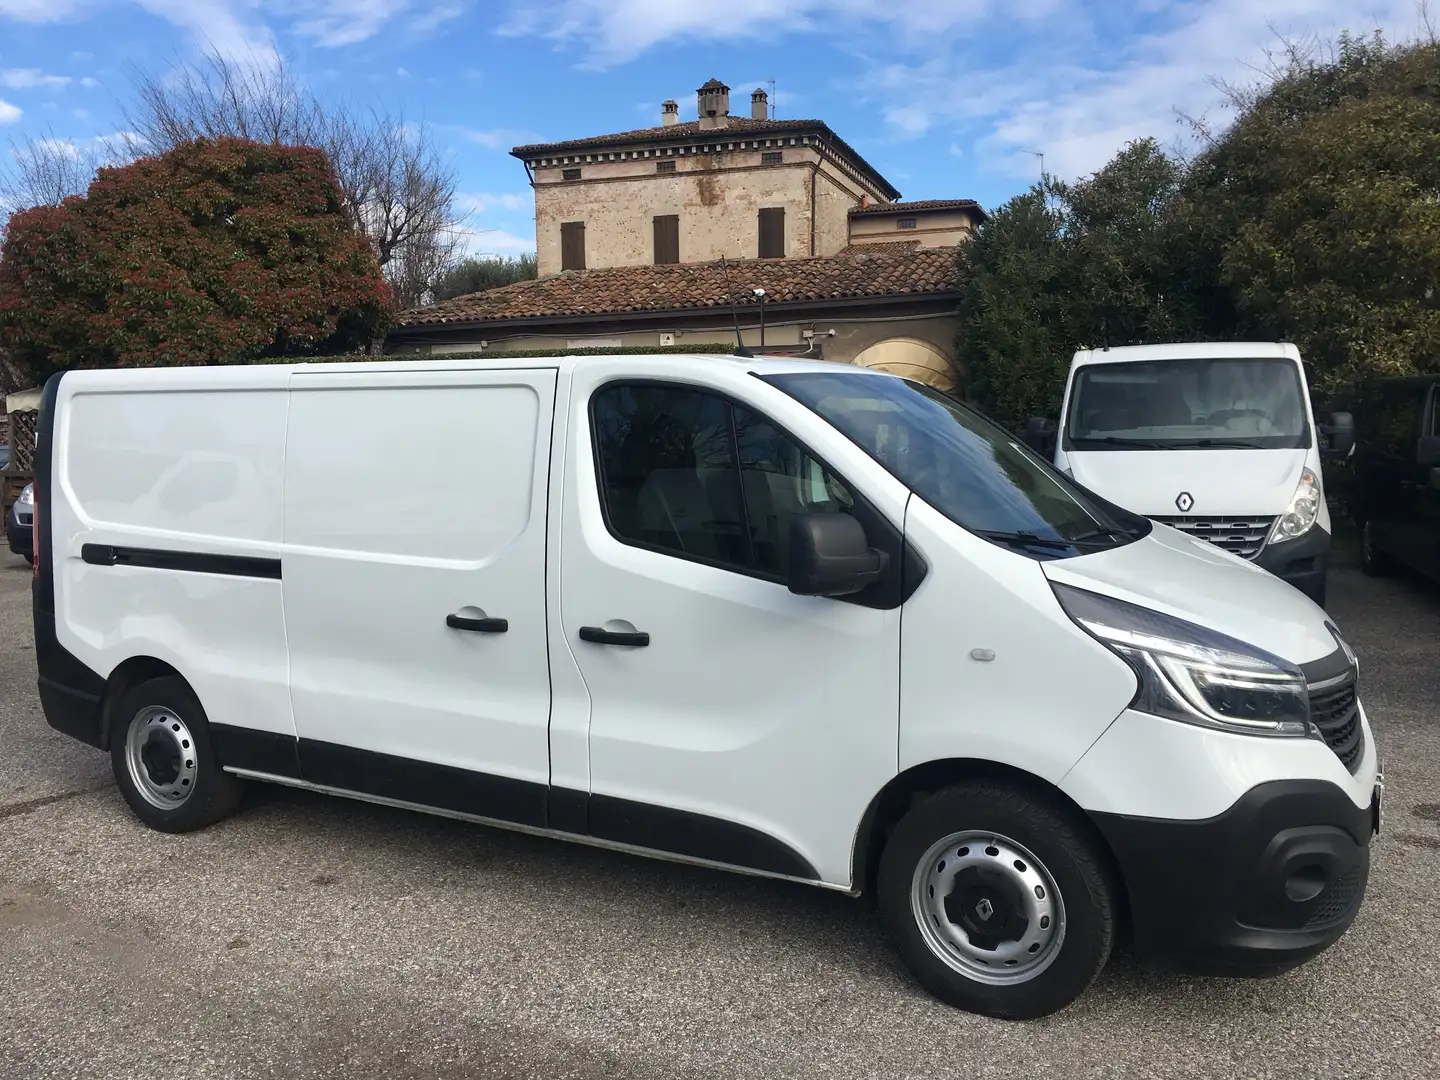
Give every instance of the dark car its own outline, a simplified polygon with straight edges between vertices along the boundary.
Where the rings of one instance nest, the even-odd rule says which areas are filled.
[[[1401,565],[1440,582],[1440,375],[1376,380],[1363,388],[1357,424],[1356,491],[1352,508],[1361,532],[1362,567],[1368,574],[1380,574]]]
[[[34,502],[34,483],[26,485],[6,516],[5,529],[10,550],[14,553],[22,555],[28,560],[33,560],[32,541]]]

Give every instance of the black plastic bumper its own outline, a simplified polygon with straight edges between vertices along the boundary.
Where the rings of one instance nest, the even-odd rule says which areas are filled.
[[[32,550],[32,525],[20,522],[13,507],[6,517],[6,533],[9,549],[16,554],[29,555]]]
[[[1325,581],[1332,535],[1315,526],[1297,539],[1266,545],[1255,558],[1255,563],[1293,585],[1312,599],[1323,605],[1325,597]]]
[[[1359,808],[1335,785],[1320,780],[1270,781],[1251,790],[1222,815],[1194,822],[1092,814],[1115,854],[1126,885],[1135,947],[1141,958],[1152,966],[1204,974],[1265,976],[1280,973],[1317,955],[1341,937],[1360,908],[1368,876],[1372,810]]]

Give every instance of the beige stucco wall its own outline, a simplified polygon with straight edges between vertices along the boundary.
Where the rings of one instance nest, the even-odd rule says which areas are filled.
[[[867,321],[823,320],[767,323],[766,346],[798,345],[805,341],[803,331],[814,330],[826,361],[852,363],[867,350],[887,342],[902,341],[918,343],[953,364],[955,339],[959,331],[959,316],[943,315],[923,318]],[[667,330],[657,321],[655,329],[635,330],[585,337],[554,335],[525,335],[488,339],[478,330],[473,341],[423,347],[405,352],[437,356],[477,350],[481,340],[486,340],[486,350],[501,354],[510,351],[561,350],[588,345],[648,347],[670,344],[678,346],[708,344],[732,345],[735,340],[734,328],[718,316],[715,325],[701,329]],[[759,329],[742,312],[742,337],[745,345],[753,349],[759,347]],[[929,380],[949,390],[940,380]],[[835,329],[833,338],[826,332]]]
[[[969,211],[961,209],[918,211],[913,213],[860,215],[849,219],[849,243],[856,244],[916,240],[924,247],[944,247],[957,246],[969,236],[973,227],[973,219]],[[896,223],[903,218],[915,218],[917,227],[913,229],[900,229]]]
[[[652,264],[653,260],[653,216],[678,215],[681,262],[702,262],[723,258],[755,258],[758,253],[758,210],[767,207],[785,207],[786,257],[804,257],[811,254],[811,184],[817,165],[822,169],[816,188],[816,254],[832,254],[848,244],[848,210],[866,194],[876,197],[831,164],[821,165],[821,153],[811,146],[785,146],[783,165],[760,165],[762,149],[674,157],[675,173],[656,173],[656,158],[571,165],[582,169],[581,181],[562,181],[563,167],[537,168],[534,174],[538,271],[542,277],[561,272],[561,223],[584,221],[587,268]]]

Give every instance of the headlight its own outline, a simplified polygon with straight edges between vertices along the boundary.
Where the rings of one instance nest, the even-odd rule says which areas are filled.
[[[1310,529],[1317,520],[1323,497],[1319,477],[1306,467],[1302,471],[1298,484],[1286,510],[1277,520],[1270,538],[1270,542],[1278,542],[1298,537]]]
[[[1139,690],[1131,707],[1157,716],[1232,732],[1281,736],[1310,736],[1316,733],[1309,719],[1309,699],[1304,677],[1296,666],[1230,637],[1148,609],[1096,594],[1056,584],[1052,586],[1061,604],[1071,618],[1127,661],[1138,676]]]
[[[34,486],[32,482],[23,488],[17,500],[21,505],[33,505],[34,501]]]

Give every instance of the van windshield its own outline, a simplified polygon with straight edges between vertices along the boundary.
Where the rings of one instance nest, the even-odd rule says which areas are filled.
[[[763,376],[769,382],[807,406],[867,452],[913,492],[957,524],[993,542],[1038,559],[1066,558],[1131,542],[1149,532],[1149,523],[1083,490],[994,424],[936,390],[901,378],[857,372],[818,372]]]
[[[1298,365],[1284,358],[1223,359],[1145,361],[1087,365],[1075,371],[1065,427],[1065,448],[1081,450],[1216,449],[1308,448],[1310,441]]]

